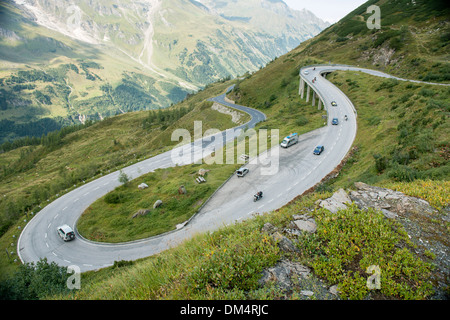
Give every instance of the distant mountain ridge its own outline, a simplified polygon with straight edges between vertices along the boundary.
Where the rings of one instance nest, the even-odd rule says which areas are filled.
[[[23,124],[48,118],[57,119],[57,126],[69,123],[83,122],[87,119],[101,119],[110,115],[128,111],[166,107],[181,100],[189,93],[195,92],[211,82],[257,70],[273,59],[287,52],[318,33],[329,25],[308,12],[291,10],[283,1],[254,1],[228,0],[224,1],[164,0],[115,1],[111,0],[75,0],[67,1],[45,0],[8,0],[0,4],[0,61],[4,67],[0,75],[0,121],[13,121],[2,127],[13,127],[12,131],[0,132],[0,142],[20,136],[25,133],[14,129],[15,124]],[[26,75],[22,72],[35,74],[43,72],[51,76],[45,80]]]

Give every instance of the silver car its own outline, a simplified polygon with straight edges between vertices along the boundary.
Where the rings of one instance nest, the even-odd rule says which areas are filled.
[[[236,171],[236,175],[239,177],[244,177],[249,171],[249,169],[244,167],[241,168]]]

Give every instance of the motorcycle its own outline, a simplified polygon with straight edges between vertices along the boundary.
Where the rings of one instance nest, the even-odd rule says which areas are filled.
[[[348,119],[347,115],[346,114],[344,118],[346,122]]]
[[[259,193],[258,191],[258,193],[254,195],[254,202],[258,201],[259,200],[263,197],[263,194],[261,190]]]

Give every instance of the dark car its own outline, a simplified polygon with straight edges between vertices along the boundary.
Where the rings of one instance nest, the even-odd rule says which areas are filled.
[[[315,155],[320,155],[324,150],[324,146],[319,145],[319,146],[316,147],[313,152]]]
[[[334,101],[333,102],[332,100],[331,105],[335,107],[337,106],[337,103]]]
[[[338,122],[338,118],[333,118],[332,121],[332,125],[338,125],[339,121]]]

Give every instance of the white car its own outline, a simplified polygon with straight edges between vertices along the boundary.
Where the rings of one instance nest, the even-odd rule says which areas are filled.
[[[75,239],[75,234],[72,228],[65,224],[66,225],[59,226],[57,229],[57,231],[61,238],[65,241],[69,241]]]
[[[236,175],[239,177],[244,177],[249,171],[249,169],[244,167],[236,171]]]
[[[304,71],[304,74],[307,75],[309,74],[309,71]]]

